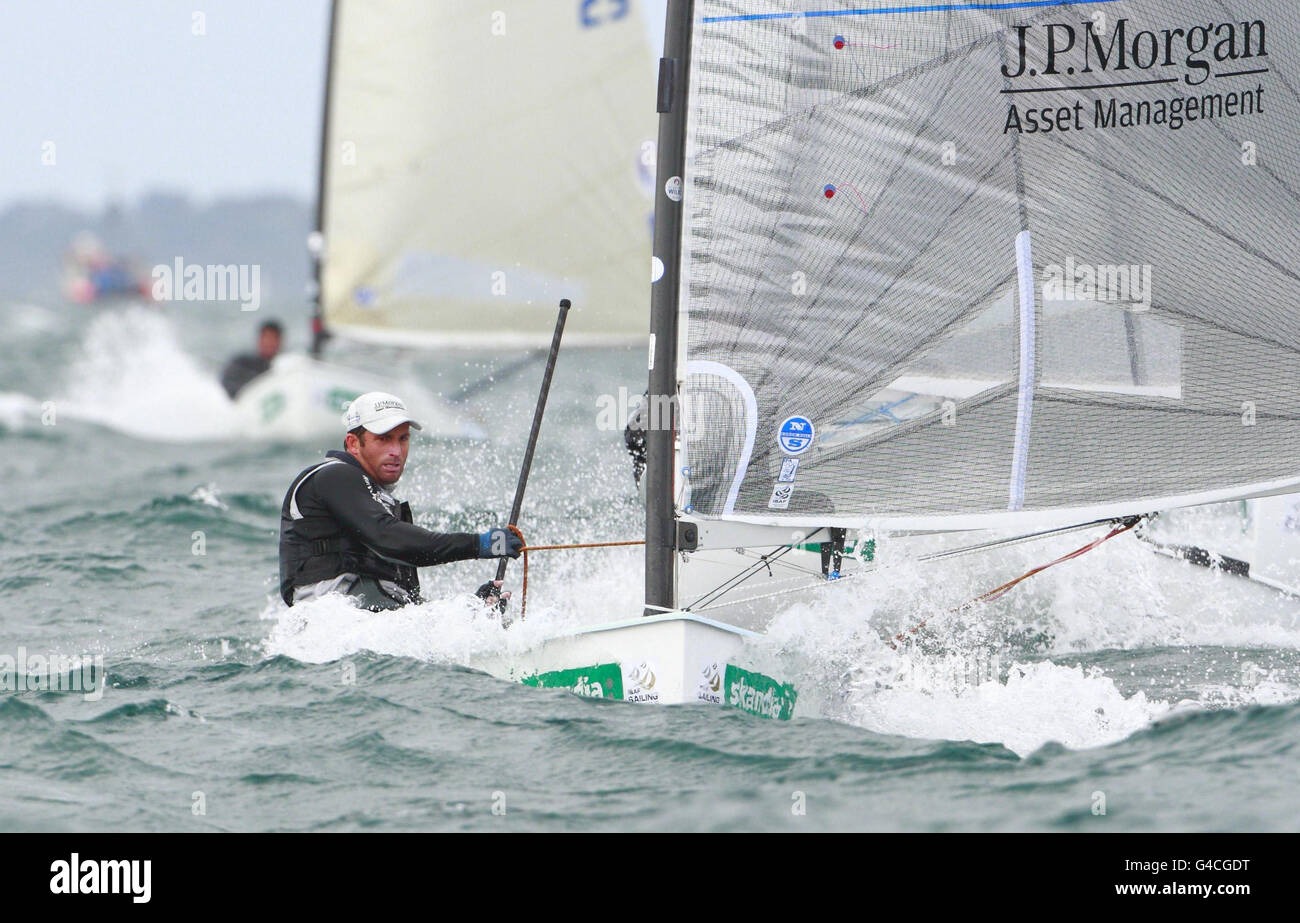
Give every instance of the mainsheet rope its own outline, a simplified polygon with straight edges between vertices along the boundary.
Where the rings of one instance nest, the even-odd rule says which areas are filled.
[[[538,551],[581,549],[645,545],[644,540],[636,541],[601,542],[587,543],[528,546],[521,530],[515,525],[508,525],[508,529],[517,536],[524,545],[522,549],[523,573],[520,607],[520,620],[525,617],[528,586],[529,553]]]

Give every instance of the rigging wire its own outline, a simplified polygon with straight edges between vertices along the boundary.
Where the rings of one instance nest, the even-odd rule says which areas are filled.
[[[1148,517],[1144,516],[1135,516],[1116,523],[1111,531],[1090,543],[1047,563],[1034,568],[1022,575],[972,599],[961,605],[949,610],[945,614],[951,614],[966,610],[980,603],[996,601],[1020,583],[1054,566],[1082,556],[1110,540],[1133,529]],[[909,634],[916,635],[931,619],[927,619],[896,635],[888,642],[891,648],[898,650],[898,642],[907,642]]]
[[[915,560],[922,564],[999,548],[1009,547],[1055,536],[1069,534],[1105,524],[1113,525],[1110,532],[1081,547],[978,596],[946,612],[950,614],[962,611],[984,602],[996,601],[1020,583],[1056,565],[1078,558],[1108,541],[1131,530],[1149,518],[1149,514],[1120,520],[1099,520],[1077,525],[1052,529],[919,556]],[[780,546],[775,551],[760,555],[750,566],[704,594],[689,606],[681,607],[681,611],[707,611],[786,595],[806,590],[823,588],[863,577],[880,569],[879,562],[872,562],[862,568],[833,579],[822,579],[729,602],[715,602],[764,569],[772,576],[771,566],[797,547],[792,543]],[[530,552],[636,546],[645,545],[644,541],[618,541],[528,546],[522,532],[515,525],[507,527],[522,541],[523,577],[521,592],[520,617],[524,616],[526,609]],[[927,626],[931,619],[926,619],[895,635],[888,643],[894,649]],[[811,570],[785,562],[783,566],[813,574]],[[801,545],[823,529],[817,529],[802,540]]]
[[[802,570],[818,579],[800,585],[730,602],[712,602],[758,572],[760,568],[752,567],[707,592],[688,607],[682,607],[687,611],[723,608],[747,602],[830,586],[880,569],[882,565],[876,561],[833,580],[827,580],[816,572],[785,561],[784,566]],[[963,556],[989,550],[1010,547],[1050,537],[1069,534],[1110,523],[1108,518],[1081,524],[1057,528],[1006,538],[992,540],[960,548],[928,553],[915,558],[916,563],[925,563]],[[776,560],[770,554],[759,560]],[[787,551],[793,549],[794,544],[781,547]],[[819,528],[808,537],[818,534]]]

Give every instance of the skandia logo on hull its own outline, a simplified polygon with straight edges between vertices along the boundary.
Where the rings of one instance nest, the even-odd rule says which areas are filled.
[[[592,681],[586,674],[578,677],[576,683],[569,689],[574,694],[585,697],[604,697],[604,689],[599,681]]]
[[[1063,22],[1016,26],[1018,57],[1015,65],[1003,64],[1001,74],[1009,79],[1089,75],[1103,75],[1118,79],[1158,76],[1175,83],[1179,75],[1187,85],[1197,86],[1212,78],[1214,62],[1267,59],[1267,24],[1262,20],[1187,25],[1181,28],[1143,29],[1123,17],[1107,28],[1102,17],[1077,24]],[[1032,62],[1043,62],[1041,68]]]
[[[783,701],[774,688],[769,688],[763,693],[753,686],[750,686],[743,677],[731,683],[728,702],[750,713],[775,719],[781,716]]]

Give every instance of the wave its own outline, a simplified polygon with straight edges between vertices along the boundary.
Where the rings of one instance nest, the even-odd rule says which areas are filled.
[[[78,352],[68,367],[62,395],[56,402],[60,414],[78,420],[99,424],[138,438],[182,442],[227,438],[239,431],[235,408],[211,371],[205,368],[181,346],[174,325],[158,311],[139,306],[95,315],[86,329]]]
[[[1115,542],[1019,587],[1000,601],[953,613],[952,606],[1060,552],[1049,544],[937,568],[902,562],[873,579],[791,606],[777,616],[751,654],[775,675],[795,677],[803,708],[879,733],[999,743],[1024,757],[1053,742],[1075,750],[1105,746],[1130,737],[1180,709],[1236,709],[1300,699],[1300,642],[1295,603],[1230,576],[1157,557],[1137,542]],[[1163,677],[1147,689],[1132,688],[1134,668],[1145,677]],[[888,639],[903,630],[906,640],[895,648]],[[915,635],[905,628],[926,623]]]

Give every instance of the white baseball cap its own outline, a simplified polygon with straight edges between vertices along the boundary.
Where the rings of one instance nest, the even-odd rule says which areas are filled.
[[[360,426],[372,433],[383,435],[402,423],[410,423],[413,429],[418,430],[422,429],[421,425],[410,416],[404,403],[397,397],[391,394],[376,391],[364,393],[351,402],[343,416],[344,431],[349,432]]]

